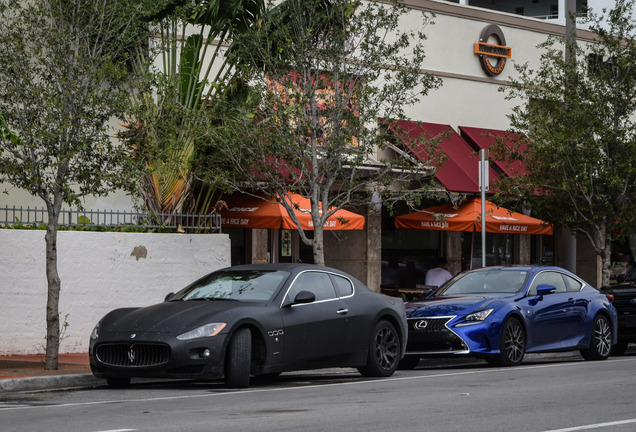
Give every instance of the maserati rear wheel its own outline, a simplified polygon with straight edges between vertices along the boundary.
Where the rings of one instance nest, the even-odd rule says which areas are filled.
[[[245,388],[249,387],[251,362],[251,333],[248,328],[244,327],[238,329],[234,334],[228,345],[225,361],[225,385],[230,388]]]
[[[369,349],[367,361],[367,365],[358,369],[363,376],[374,377],[384,377],[391,376],[397,369],[401,352],[401,345],[399,337],[393,325],[389,321],[383,320],[379,320],[376,324],[372,332],[369,344]]]

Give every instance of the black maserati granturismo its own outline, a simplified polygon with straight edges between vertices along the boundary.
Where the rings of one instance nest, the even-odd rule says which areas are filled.
[[[247,387],[252,376],[277,374],[288,371],[334,367],[355,367],[365,376],[384,377],[392,375],[404,353],[408,333],[403,300],[374,292],[353,277],[341,271],[327,267],[302,264],[261,264],[229,267],[208,274],[174,294],[168,294],[164,302],[147,307],[116,309],[102,318],[91,333],[89,351],[91,370],[96,377],[105,378],[110,386],[127,386],[134,377],[172,378],[205,380],[222,378],[228,387]]]

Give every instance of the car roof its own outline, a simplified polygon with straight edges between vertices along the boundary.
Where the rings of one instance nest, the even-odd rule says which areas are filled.
[[[479,268],[474,269],[473,271],[494,270],[524,270],[529,271],[536,270],[534,271],[543,270],[548,270],[546,269],[568,272],[566,269],[557,266],[549,265],[542,265],[536,264],[538,265],[511,265],[491,266]]]
[[[311,264],[295,263],[255,263],[253,264],[245,264],[230,266],[222,269],[222,270],[233,269],[271,269],[269,270],[276,269],[287,270],[296,268],[309,267],[323,267]]]
[[[483,271],[507,271],[512,270],[523,271],[527,271],[533,274],[536,274],[542,271],[550,270],[552,271],[556,271],[572,276],[576,277],[576,275],[566,269],[557,266],[551,265],[516,265],[494,266],[479,268],[468,271],[474,272]]]
[[[300,263],[258,263],[256,264],[246,264],[233,266],[220,269],[224,271],[231,270],[280,270],[295,273],[305,270],[327,271],[344,275],[352,278],[352,276],[343,271],[330,267],[312,264]]]

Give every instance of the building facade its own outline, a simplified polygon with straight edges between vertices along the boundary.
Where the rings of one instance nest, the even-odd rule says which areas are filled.
[[[551,36],[565,36],[565,21],[567,2],[503,1],[453,1],[405,0],[411,12],[404,20],[404,27],[417,29],[421,12],[435,14],[434,23],[422,29],[427,38],[425,45],[427,55],[421,71],[442,78],[443,85],[406,110],[407,116],[415,122],[423,122],[433,128],[441,128],[454,135],[446,147],[449,165],[457,161],[452,170],[446,169],[446,176],[436,178],[446,192],[477,195],[477,155],[479,147],[465,131],[505,131],[509,126],[508,115],[519,102],[506,99],[505,89],[510,78],[515,76],[515,64],[538,65],[541,53],[537,46]],[[402,267],[413,266],[423,272],[430,267],[436,256],[441,255],[448,259],[451,272],[455,274],[465,268],[477,265],[480,239],[474,233],[395,229],[393,218],[386,210],[378,213],[370,209],[356,209],[367,216],[367,225],[364,231],[331,232],[326,234],[326,263],[350,272],[377,290],[381,284],[382,267],[392,260],[397,260]],[[516,234],[487,234],[487,264],[546,263],[567,266],[592,283],[597,283],[600,272],[598,260],[585,244],[577,246],[567,233],[551,236],[535,236]],[[235,248],[233,263],[244,261],[311,260],[311,255],[292,232],[293,254],[284,258],[278,251],[283,234],[264,230],[243,230],[232,234]],[[598,10],[612,5],[607,2],[579,2],[575,4],[578,17],[584,16],[588,7]],[[594,35],[582,26],[576,30],[579,43],[591,43]],[[478,138],[478,132],[471,137]]]
[[[505,89],[509,79],[515,75],[514,64],[538,65],[541,53],[537,46],[550,35],[565,36],[567,8],[574,8],[578,16],[584,16],[589,7],[596,12],[613,5],[611,1],[466,0],[451,1],[421,0],[404,0],[411,12],[404,19],[403,26],[424,31],[427,37],[425,44],[427,55],[421,71],[442,78],[443,86],[431,92],[418,103],[406,109],[406,115],[412,120],[445,127],[467,142],[461,128],[505,131],[509,126],[508,115],[519,102],[506,99]],[[436,255],[448,257],[452,273],[458,273],[465,266],[467,254],[472,264],[475,241],[471,233],[447,233],[435,231],[407,232],[395,230],[389,212],[376,210],[374,205],[364,209],[353,209],[366,215],[366,225],[363,231],[334,231],[325,233],[326,264],[350,272],[376,290],[381,286],[382,262],[399,255],[403,265],[411,262],[424,271]],[[496,260],[502,263],[527,263],[550,262],[561,266],[575,255],[574,270],[594,285],[599,279],[599,264],[596,256],[590,256],[588,248],[574,244],[568,236],[538,239],[521,234],[512,234],[507,237],[490,240],[501,253]],[[279,261],[310,261],[311,254],[300,243],[296,234],[277,230],[251,229],[228,229],[232,241],[232,263]],[[471,163],[457,168],[454,182],[439,181],[447,192],[477,193],[471,190],[462,190],[462,178],[471,178],[476,182],[477,148],[472,146],[473,158]],[[104,199],[87,200],[86,208],[125,209],[132,205],[126,196],[115,195]],[[0,205],[33,206],[40,204],[24,191],[12,189],[9,196],[2,195]],[[582,25],[576,30],[579,43],[593,42],[593,34]],[[421,12],[435,14],[434,23],[423,29],[419,29]]]

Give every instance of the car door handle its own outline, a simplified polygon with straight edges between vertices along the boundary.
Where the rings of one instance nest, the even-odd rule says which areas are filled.
[[[346,314],[350,311],[349,310],[345,308],[341,309],[340,308],[337,312],[337,314],[342,314],[340,315]]]

